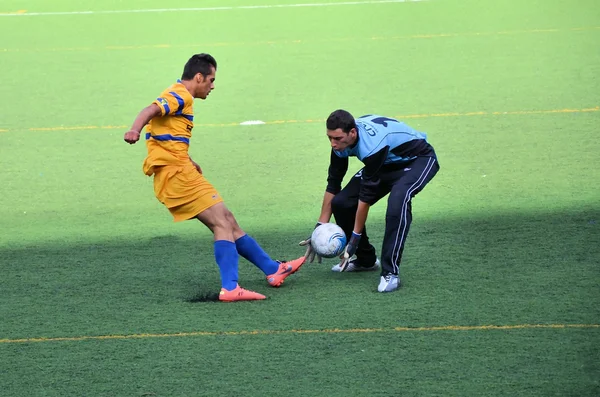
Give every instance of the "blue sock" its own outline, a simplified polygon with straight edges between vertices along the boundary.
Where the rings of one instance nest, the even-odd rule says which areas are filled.
[[[225,240],[218,240],[214,242],[214,253],[217,264],[219,266],[221,277],[222,287],[228,290],[232,290],[236,288],[238,279],[238,253],[236,249],[236,245],[232,242]]]
[[[274,274],[279,270],[279,263],[270,258],[270,257],[253,238],[246,234],[235,241],[237,252],[246,259],[258,267],[266,275]]]

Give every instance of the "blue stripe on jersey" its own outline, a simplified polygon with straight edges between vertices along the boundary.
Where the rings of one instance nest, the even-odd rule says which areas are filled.
[[[168,92],[175,97],[178,102],[179,105],[177,111],[174,113],[177,115],[181,115],[184,107],[184,102],[183,98],[176,93],[172,91],[171,92]]]
[[[165,110],[165,114],[169,114],[170,112],[170,108],[167,102],[164,98],[159,97],[157,100],[163,106]]]
[[[147,140],[151,138],[152,138],[159,141],[176,141],[183,142],[189,145],[189,138],[183,137],[174,136],[170,134],[156,135],[151,135],[150,133],[146,133],[146,138]]]
[[[193,115],[182,114],[180,115],[190,121],[193,121],[194,117]]]

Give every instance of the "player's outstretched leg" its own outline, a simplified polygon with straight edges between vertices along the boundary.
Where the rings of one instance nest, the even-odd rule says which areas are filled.
[[[305,260],[304,256],[299,258],[288,262],[284,262],[280,263],[277,272],[269,275],[268,274],[266,278],[269,284],[274,287],[279,287],[284,281],[288,276],[296,272],[303,264]]]
[[[219,295],[219,300],[225,302],[245,301],[254,300],[262,300],[266,299],[266,296],[256,292],[244,289],[237,284],[234,290],[229,290],[222,288]]]
[[[245,234],[236,240],[235,243],[238,253],[246,259],[262,270],[271,286],[278,287],[282,284],[286,277],[296,272],[302,265],[304,261],[304,256],[293,261],[283,263],[273,260],[260,246],[253,238]]]
[[[280,264],[271,258],[253,238],[247,234],[245,234],[236,240],[235,241],[236,248],[239,254],[260,269],[266,276],[277,272]]]
[[[221,276],[222,287],[219,296],[220,301],[230,302],[252,300],[262,300],[266,298],[264,295],[248,290],[241,288],[238,284],[238,263],[239,259],[237,247],[235,242],[236,238],[244,234],[237,224],[233,215],[225,206],[221,201],[211,206],[197,215],[196,218],[208,227],[213,233],[215,237],[214,246],[214,254]],[[274,268],[278,267],[274,264]]]

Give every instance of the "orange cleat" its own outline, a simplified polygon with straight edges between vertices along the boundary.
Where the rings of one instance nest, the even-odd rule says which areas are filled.
[[[230,291],[222,288],[219,295],[219,300],[225,302],[245,301],[254,300],[262,300],[266,299],[266,296],[256,292],[244,289],[238,285],[237,285],[235,289]]]
[[[269,284],[274,287],[279,287],[289,275],[294,274],[303,264],[305,260],[305,256],[299,258],[292,261],[280,263],[279,268],[277,272],[266,277]]]

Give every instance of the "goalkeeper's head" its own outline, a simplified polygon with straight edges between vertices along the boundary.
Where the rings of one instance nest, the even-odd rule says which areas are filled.
[[[333,150],[342,151],[351,146],[355,145],[357,141],[357,129],[354,117],[347,111],[339,108],[330,114],[326,121],[327,135],[330,141]]]

